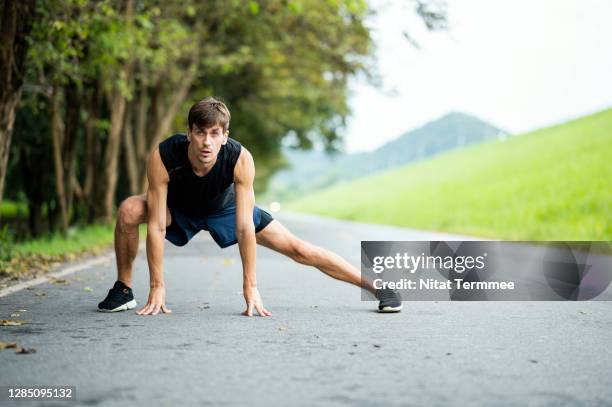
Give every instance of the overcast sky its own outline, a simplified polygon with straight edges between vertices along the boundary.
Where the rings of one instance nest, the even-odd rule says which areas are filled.
[[[460,111],[475,115],[512,133],[518,133],[560,122],[612,106],[612,0],[448,0],[450,25],[449,32],[428,33],[409,7],[409,0],[371,0],[380,13],[369,21],[377,47],[378,68],[383,81],[383,89],[376,89],[361,80],[353,81],[350,101],[353,111],[345,137],[345,149],[350,152],[369,150],[450,111]],[[421,43],[421,50],[411,47],[401,34],[406,29]]]

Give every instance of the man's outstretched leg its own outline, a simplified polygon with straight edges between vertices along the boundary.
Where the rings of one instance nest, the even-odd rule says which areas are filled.
[[[138,252],[139,240],[139,225],[147,222],[147,206],[146,195],[132,196],[123,201],[118,210],[115,231],[115,238],[114,243],[118,273],[117,280],[105,299],[98,305],[99,311],[111,312],[120,311],[134,308],[137,305],[131,288],[132,284],[132,269],[134,260]],[[167,225],[171,222],[170,214],[167,211]]]
[[[391,290],[376,290],[371,281],[362,278],[359,270],[358,270],[339,255],[328,250],[317,246],[296,237],[277,220],[274,220],[256,235],[257,243],[283,254],[302,264],[315,267],[333,278],[353,284],[361,288],[366,289],[372,293],[380,300],[379,311],[384,312],[398,312],[402,309],[401,297],[395,292]]]

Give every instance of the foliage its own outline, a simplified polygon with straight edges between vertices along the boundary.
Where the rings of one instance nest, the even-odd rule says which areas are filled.
[[[37,0],[35,22],[29,40],[26,79],[15,125],[15,140],[8,167],[9,198],[27,198],[31,235],[40,235],[45,229],[66,231],[69,225],[81,222],[112,221],[114,208],[128,195],[145,192],[146,184],[145,167],[149,155],[161,140],[175,132],[186,130],[186,113],[190,105],[208,95],[217,95],[227,102],[232,112],[231,134],[253,153],[257,166],[256,193],[264,190],[271,175],[284,165],[280,142],[287,137],[294,138],[300,148],[309,148],[318,141],[331,150],[337,146],[350,110],[348,104],[348,80],[353,75],[375,76],[372,40],[366,22],[373,12],[364,0],[276,0],[262,1],[212,0],[204,2],[195,0]],[[415,3],[415,12],[425,20],[436,17],[421,2]],[[28,183],[33,177],[41,182]]]
[[[13,241],[10,230],[8,229],[8,225],[6,225],[0,229],[0,270],[3,264],[10,260],[13,254]]]

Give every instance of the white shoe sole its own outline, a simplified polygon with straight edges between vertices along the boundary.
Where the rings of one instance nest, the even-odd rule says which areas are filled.
[[[105,309],[98,309],[98,311],[103,312],[115,312],[127,310],[135,308],[137,304],[136,300],[134,299],[116,308],[111,310]]]
[[[402,310],[403,306],[401,305],[397,307],[385,306],[382,310],[378,310],[379,313],[392,313],[399,312]]]

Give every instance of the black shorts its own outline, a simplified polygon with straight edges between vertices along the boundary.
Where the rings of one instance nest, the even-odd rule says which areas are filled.
[[[205,230],[209,232],[219,247],[224,248],[237,243],[236,230],[236,208],[235,203],[216,212],[200,218],[189,216],[175,209],[168,207],[172,218],[171,223],[166,229],[166,234],[165,238],[176,246],[184,246],[194,236],[201,230]],[[266,211],[255,206],[253,212],[253,220],[256,233],[265,228],[274,218]]]

